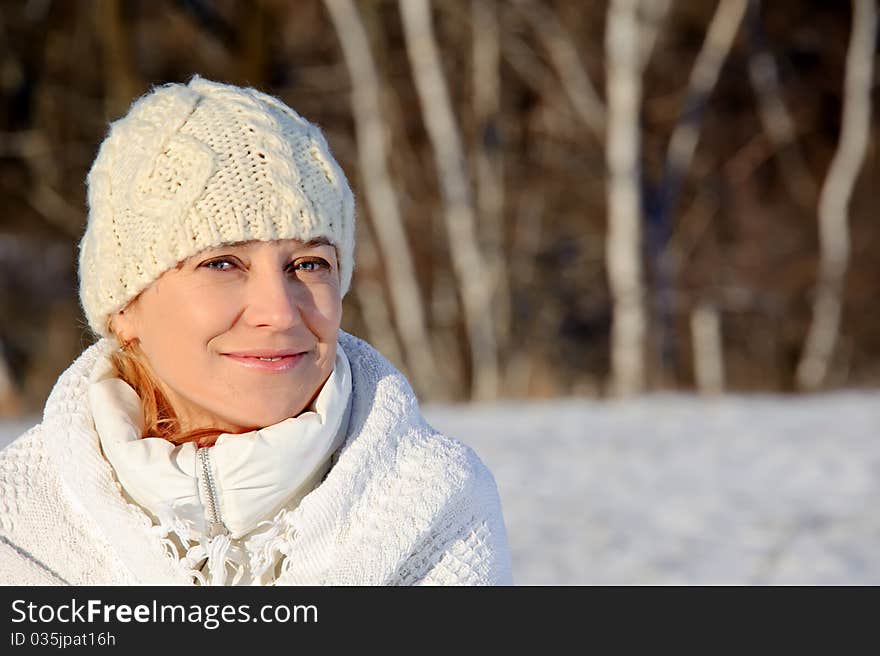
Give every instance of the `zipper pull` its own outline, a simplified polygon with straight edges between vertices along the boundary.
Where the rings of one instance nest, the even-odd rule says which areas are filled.
[[[228,530],[224,523],[219,521],[212,521],[209,526],[209,530],[208,537],[212,538],[216,537],[220,535],[228,535]]]

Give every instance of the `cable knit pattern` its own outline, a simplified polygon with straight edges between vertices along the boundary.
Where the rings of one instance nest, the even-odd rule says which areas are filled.
[[[198,252],[227,243],[262,240],[326,238],[337,247],[342,296],[349,290],[354,260],[354,199],[345,175],[333,157],[320,130],[276,98],[256,90],[211,81],[195,75],[187,85],[173,83],[161,86],[135,101],[126,116],[112,123],[88,176],[88,224],[80,245],[80,296],[87,319],[94,333],[108,337],[107,318],[123,307],[165,271]]]
[[[493,477],[470,447],[436,432],[422,418],[415,395],[404,377],[366,342],[340,331],[340,342],[350,358],[353,391],[350,427],[337,461],[323,482],[292,511],[274,518],[283,542],[275,547],[285,556],[276,585],[488,585],[511,584],[511,566],[500,502]],[[89,375],[98,358],[114,346],[107,338],[86,350],[60,378],[48,399],[42,422],[0,452],[0,584],[130,584],[191,585],[195,580],[161,527],[155,526],[139,507],[126,501],[109,465],[103,457],[90,415],[87,393]]]

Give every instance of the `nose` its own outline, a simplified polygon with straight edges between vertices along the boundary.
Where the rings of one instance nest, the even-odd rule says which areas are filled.
[[[295,282],[292,282],[284,272],[279,270],[252,275],[248,281],[246,309],[243,318],[253,327],[267,327],[279,331],[287,330],[302,322],[300,293]]]

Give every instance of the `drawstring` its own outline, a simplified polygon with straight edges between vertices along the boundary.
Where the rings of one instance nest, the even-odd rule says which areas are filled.
[[[244,548],[233,543],[227,533],[210,537],[195,531],[191,521],[177,516],[167,502],[158,508],[157,517],[159,524],[152,527],[152,531],[162,542],[168,553],[184,567],[192,580],[203,586],[237,585],[244,576],[246,569],[250,569],[255,583],[282,558],[281,573],[286,572],[290,567],[289,559],[291,542],[295,534],[293,511],[280,510],[273,519],[260,522],[255,530],[244,542]],[[185,552],[183,557],[179,556],[180,551],[170,538],[171,534],[175,535]],[[227,582],[232,569],[232,582]],[[256,530],[265,527],[263,531]]]
[[[280,555],[283,559],[281,568],[282,572],[286,571],[289,567],[290,546],[295,534],[292,511],[280,510],[273,519],[261,522],[257,525],[257,529],[266,526],[267,530],[253,534],[245,540],[245,546],[250,555],[250,567],[255,579],[261,577],[268,569],[274,565]]]
[[[229,585],[236,585],[244,575],[244,559],[240,548],[231,544],[230,537],[224,533],[210,538],[201,537],[197,544],[188,549],[185,558],[188,564],[195,564],[206,558],[205,566],[208,576],[208,585],[215,586],[227,585],[228,568],[231,564],[234,573],[233,580]]]

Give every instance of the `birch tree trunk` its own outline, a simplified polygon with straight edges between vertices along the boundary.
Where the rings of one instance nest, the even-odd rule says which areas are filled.
[[[606,158],[609,179],[607,192],[608,222],[606,245],[606,263],[613,308],[611,344],[612,393],[619,396],[640,393],[645,387],[644,355],[645,317],[641,252],[641,209],[639,183],[641,72],[638,11],[639,0],[611,0],[607,15],[605,41],[606,54],[607,120]]]
[[[725,372],[723,354],[723,343],[719,310],[712,303],[702,302],[692,310],[690,320],[693,350],[694,373],[697,389],[701,394],[714,395],[722,393],[724,389]]]
[[[652,224],[655,228],[651,245],[649,259],[653,266],[655,282],[656,315],[655,324],[660,353],[661,370],[675,360],[673,283],[675,274],[666,252],[683,183],[691,167],[699,140],[704,115],[708,100],[716,86],[723,66],[729,55],[736,35],[745,15],[748,4],[748,0],[719,0],[690,74],[684,103],[669,141],[662,179],[656,194]]]
[[[431,19],[431,8],[428,0],[400,0],[399,4],[408,55],[425,125],[432,145],[440,182],[453,269],[461,295],[466,329],[472,358],[472,398],[481,399],[496,397],[499,382],[496,341],[492,315],[485,310],[491,306],[491,283],[487,266],[478,244],[463,147],[442,70]]]
[[[535,94],[549,104],[557,95],[556,85],[553,81],[551,71],[537,55],[521,33],[515,28],[511,10],[506,9],[501,13],[502,21],[501,48],[504,59],[518,76],[521,82],[533,90]]]
[[[476,193],[478,223],[482,228],[480,237],[485,248],[493,285],[494,319],[498,352],[504,353],[510,337],[510,291],[505,244],[503,163],[503,148],[501,130],[500,29],[497,4],[494,0],[472,0],[473,111],[477,132],[474,148],[476,167]]]
[[[748,0],[720,0],[709,26],[703,43],[691,71],[684,106],[670,139],[666,160],[665,194],[669,197],[665,205],[667,212],[674,211],[681,180],[690,168],[699,139],[702,113],[708,99],[716,85],[722,68],[729,55],[733,42],[746,11]]]
[[[0,418],[15,416],[20,411],[21,403],[21,398],[10,367],[4,354],[2,344],[0,344]]]
[[[641,43],[640,48],[641,67],[643,72],[649,62],[662,26],[667,16],[672,0],[643,0],[640,6]]]
[[[803,208],[813,208],[817,193],[817,185],[806,164],[797,142],[795,122],[785,103],[780,89],[778,68],[772,53],[766,44],[760,20],[761,0],[750,0],[747,20],[750,37],[749,76],[758,104],[759,115],[764,131],[774,147],[780,175],[791,197]]]
[[[527,289],[535,285],[538,255],[542,247],[542,221],[546,201],[543,187],[520,193],[515,206],[513,239],[511,249],[511,261],[520,263],[511,269],[511,282],[516,289]],[[505,375],[506,390],[512,397],[527,397],[530,392],[530,382],[533,369],[532,364],[536,356],[530,348],[512,350],[509,354]]]
[[[515,4],[532,26],[536,35],[548,53],[559,78],[572,106],[579,117],[592,133],[601,141],[605,133],[606,111],[580,60],[577,46],[572,38],[560,23],[554,12],[542,4],[531,0],[515,0]]]
[[[405,352],[405,360],[419,389],[439,392],[440,382],[426,325],[424,304],[388,164],[389,127],[383,117],[380,99],[380,80],[363,23],[352,0],[324,0],[340,42],[352,85],[352,109],[355,121],[360,173],[363,180],[363,188],[381,252],[396,323]]]
[[[390,315],[384,289],[380,281],[374,276],[361,275],[358,279],[356,296],[371,344],[389,360],[397,365],[403,366],[406,360]],[[361,270],[375,271],[381,268],[377,251],[368,224],[362,223],[358,228],[357,244],[359,265]]]
[[[820,193],[818,209],[820,256],[819,278],[811,323],[796,374],[797,385],[803,390],[815,390],[823,384],[827,376],[838,338],[844,280],[849,259],[850,243],[848,208],[853,189],[864,160],[870,135],[871,100],[874,55],[877,35],[877,8],[875,0],[853,0],[852,29],[847,53],[841,128],[839,142]]]

